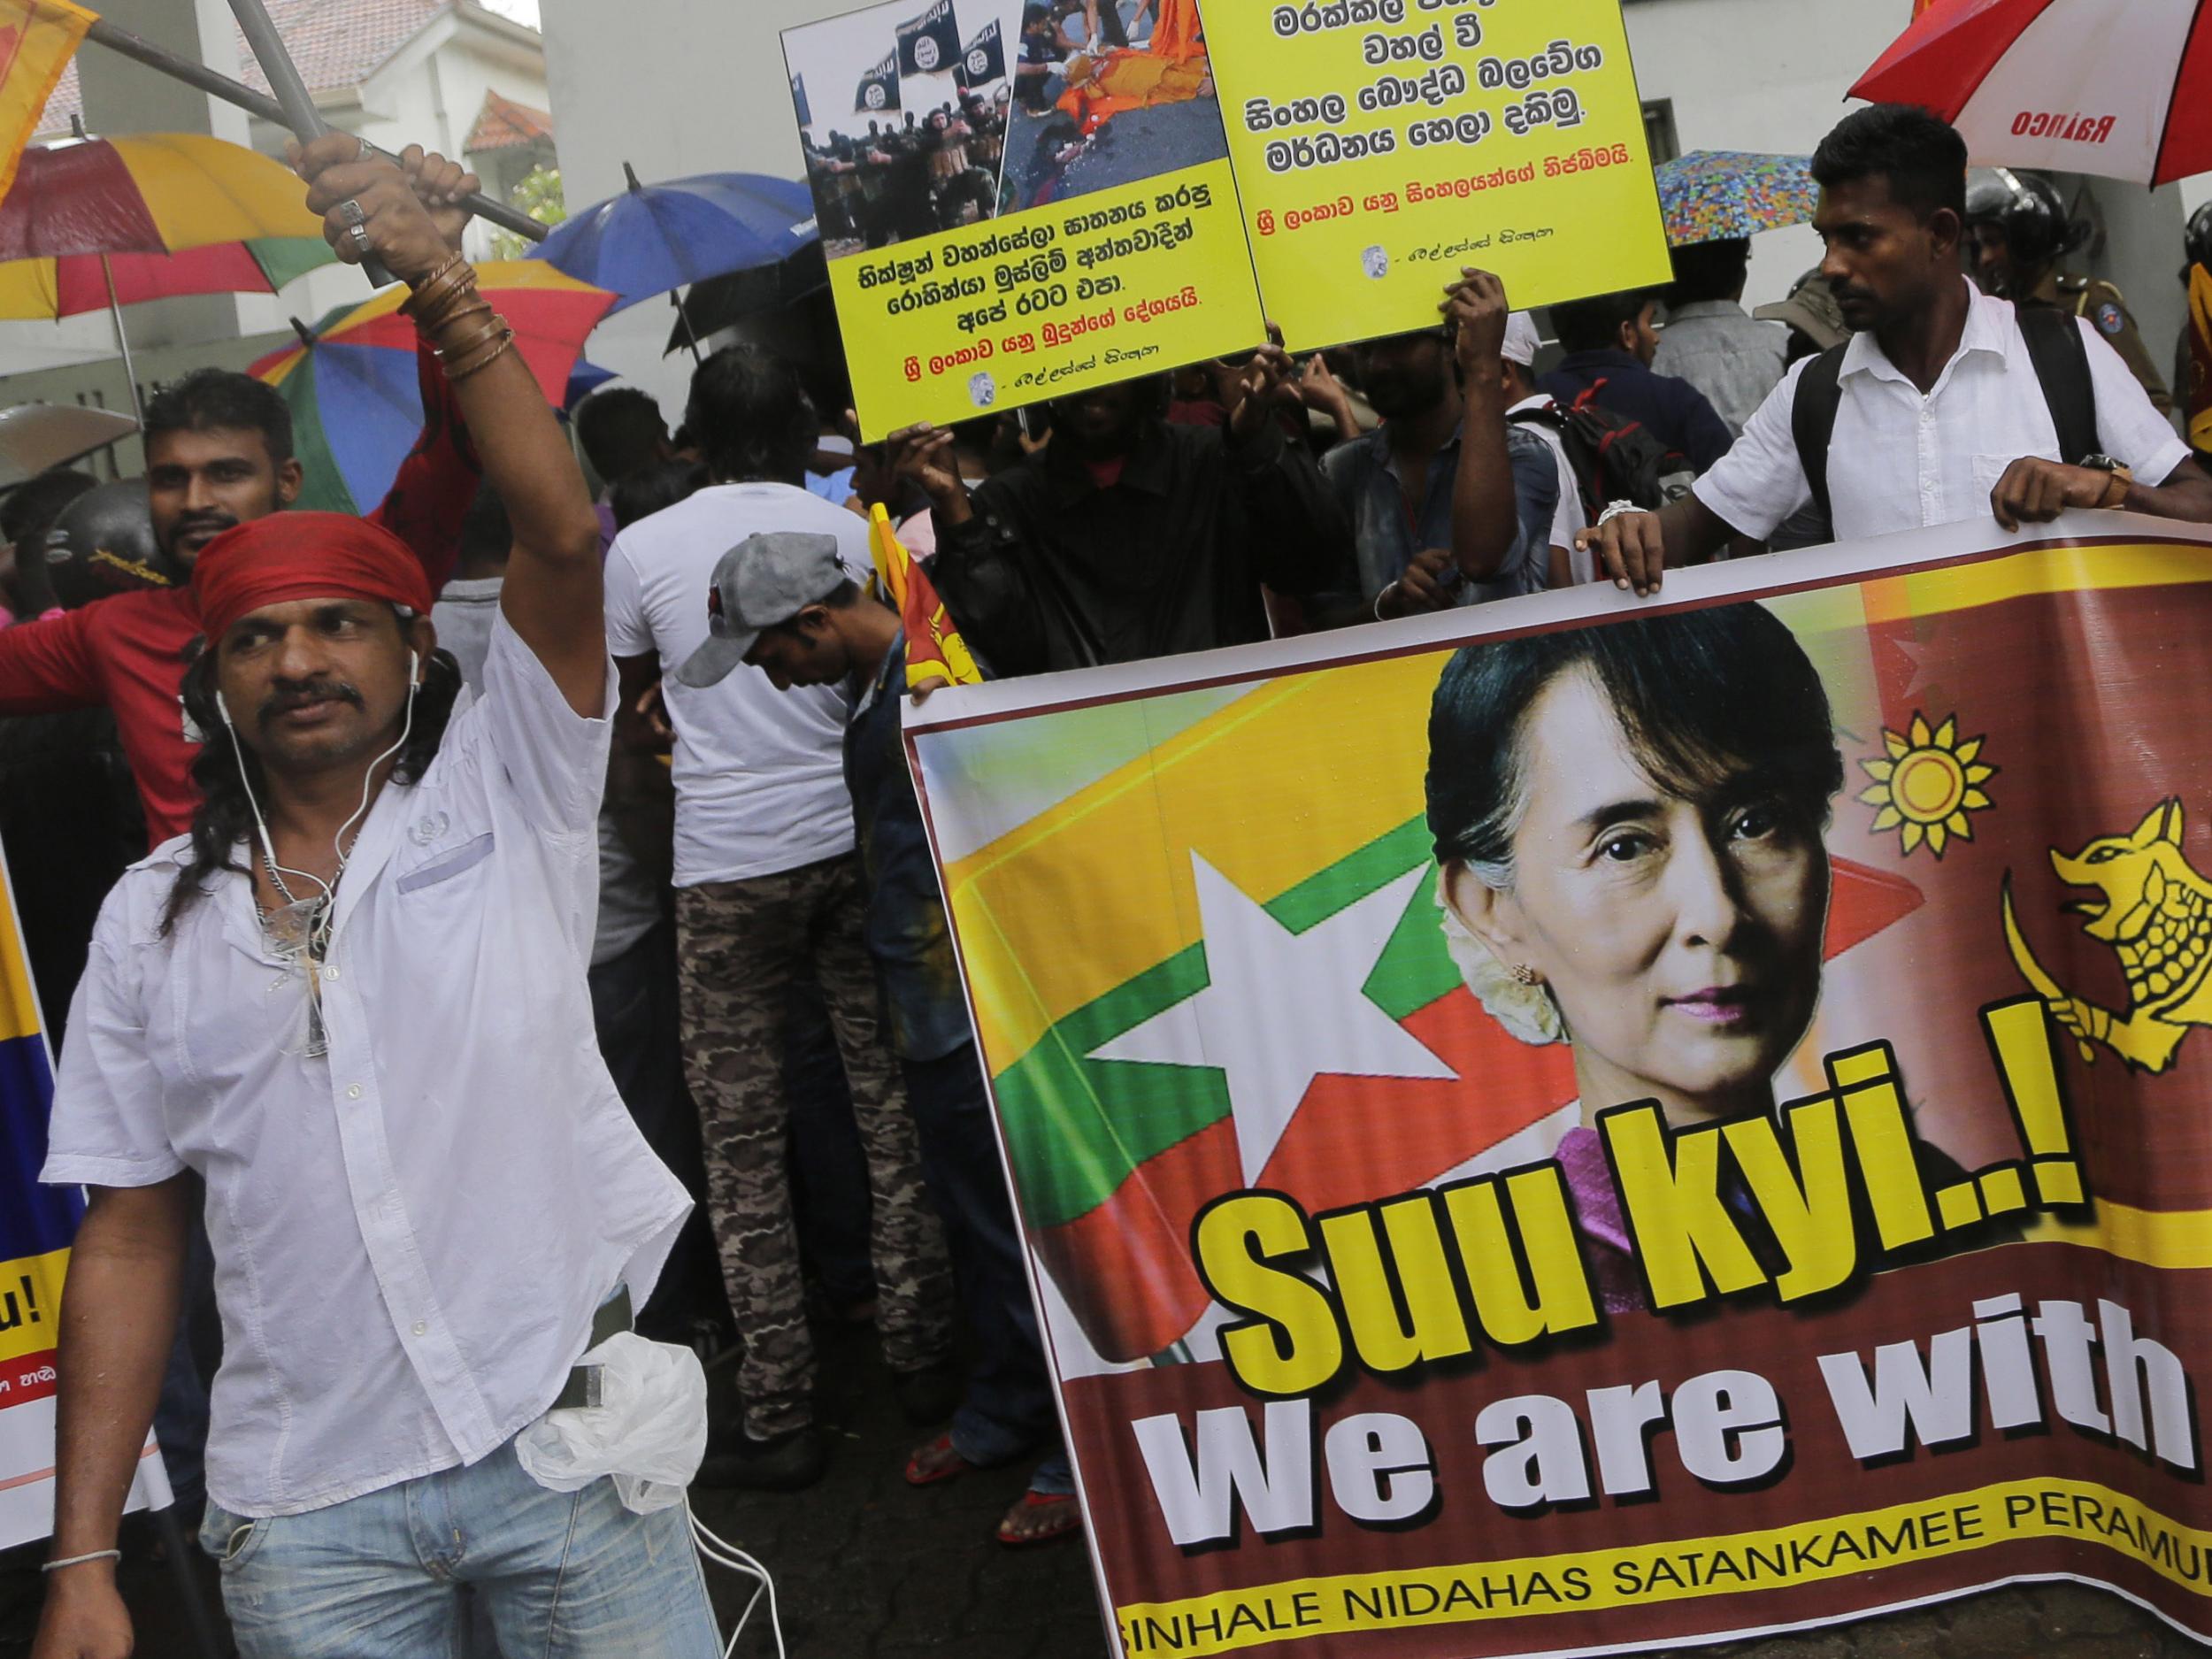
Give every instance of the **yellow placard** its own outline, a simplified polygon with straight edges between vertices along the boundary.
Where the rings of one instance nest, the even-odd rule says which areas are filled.
[[[58,1345],[58,1313],[70,1251],[66,1248],[38,1256],[0,1262],[0,1363],[53,1349]]]
[[[1218,161],[1173,173],[833,262],[830,273],[864,435],[872,440],[914,421],[951,422],[1175,367],[1256,343],[1263,329],[1229,162]]]
[[[1493,0],[1206,0],[1206,28],[1263,301],[1294,349],[1306,349],[1434,325],[1441,291],[1468,265],[1496,272],[1518,310],[1667,280],[1667,247],[1619,0],[1548,0],[1543,5],[1499,5]]]

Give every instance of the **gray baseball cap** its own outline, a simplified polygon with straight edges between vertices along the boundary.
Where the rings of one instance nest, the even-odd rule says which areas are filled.
[[[717,684],[741,665],[763,630],[788,620],[807,606],[820,602],[852,577],[840,559],[838,541],[826,534],[784,532],[755,535],[724,554],[715,567],[708,603],[710,635],[676,671],[677,680],[688,687],[703,687]]]

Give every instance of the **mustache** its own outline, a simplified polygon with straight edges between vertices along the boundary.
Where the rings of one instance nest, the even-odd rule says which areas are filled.
[[[277,691],[265,700],[257,718],[264,726],[291,710],[319,702],[336,701],[347,703],[358,709],[365,706],[361,694],[350,685],[334,680],[319,680]]]
[[[235,526],[239,522],[234,516],[226,513],[191,514],[179,519],[173,527],[171,537],[173,545],[199,532],[219,534]]]

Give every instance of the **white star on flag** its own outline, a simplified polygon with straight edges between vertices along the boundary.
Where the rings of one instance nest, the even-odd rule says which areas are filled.
[[[1194,851],[1191,854],[1209,985],[1091,1052],[1090,1059],[1217,1069],[1225,1072],[1245,1181],[1256,1183],[1313,1081],[1323,1075],[1450,1080],[1457,1074],[1364,995],[1363,987],[1381,957],[1415,889],[1430,875],[1425,866],[1415,869],[1301,933],[1293,933]]]

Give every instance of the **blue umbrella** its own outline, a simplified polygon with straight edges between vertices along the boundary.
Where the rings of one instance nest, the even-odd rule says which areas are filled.
[[[549,261],[564,273],[618,295],[615,311],[709,278],[783,261],[818,237],[810,189],[803,183],[746,173],[703,174],[646,187],[626,162],[626,192],[571,217],[528,255]]]

